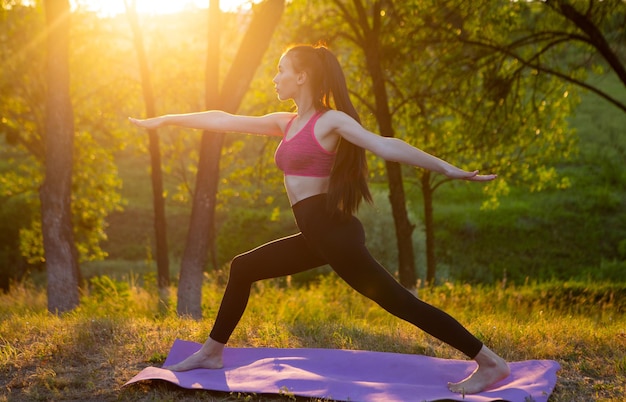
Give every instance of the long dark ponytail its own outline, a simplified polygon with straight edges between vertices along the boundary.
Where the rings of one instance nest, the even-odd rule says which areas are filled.
[[[316,107],[319,110],[331,109],[331,97],[334,102],[336,109],[345,113],[353,118],[360,124],[360,119],[356,110],[350,99],[343,71],[336,57],[324,46],[299,45],[290,48],[285,54],[289,56],[296,71],[306,71],[311,81],[315,95]],[[368,168],[364,149],[353,144],[341,138],[335,162],[330,179],[328,195],[328,206],[330,211],[338,211],[345,216],[351,215],[357,211],[361,201],[365,200],[371,203],[372,199],[367,182]]]

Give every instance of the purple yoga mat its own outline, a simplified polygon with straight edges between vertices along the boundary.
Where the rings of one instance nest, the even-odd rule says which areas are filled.
[[[509,363],[512,373],[507,379],[495,384],[485,392],[465,396],[453,393],[447,389],[447,382],[462,380],[477,367],[473,361],[450,360],[417,355],[351,350],[322,349],[226,348],[224,352],[224,368],[219,370],[199,369],[183,372],[175,372],[155,367],[147,367],[124,385],[146,380],[164,380],[184,388],[234,392],[289,394],[308,397],[325,398],[343,401],[435,401],[440,400],[477,401],[491,401],[498,400],[526,402],[546,402],[556,383],[556,372],[561,368],[557,362],[548,360],[532,360]],[[168,365],[177,363],[199,349],[201,344],[176,339],[164,364]]]

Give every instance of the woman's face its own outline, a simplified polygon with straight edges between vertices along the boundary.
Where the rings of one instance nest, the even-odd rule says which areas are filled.
[[[273,80],[278,97],[281,100],[293,99],[295,96],[299,88],[298,81],[299,74],[295,71],[292,63],[289,57],[285,54],[281,58],[278,65],[278,71]]]

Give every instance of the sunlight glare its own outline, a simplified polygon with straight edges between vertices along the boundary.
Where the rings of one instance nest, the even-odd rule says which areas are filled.
[[[143,14],[163,14],[174,13],[186,10],[204,9],[208,8],[209,0],[185,0],[181,1],[171,0],[135,0],[137,11]],[[102,16],[113,16],[125,12],[124,0],[72,0],[72,9],[81,8],[96,12]],[[222,11],[229,12],[234,12],[242,10],[249,10],[252,3],[258,3],[260,0],[220,0],[220,7]]]

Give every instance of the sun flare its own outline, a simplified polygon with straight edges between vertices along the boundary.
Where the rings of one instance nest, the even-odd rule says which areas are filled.
[[[207,9],[210,0],[184,0],[180,1],[172,0],[134,0],[137,11],[143,14],[165,14],[178,12],[191,9]],[[111,16],[125,12],[125,7],[124,0],[73,0],[72,3],[73,8],[83,8],[87,10],[96,12],[103,16]],[[252,3],[258,3],[260,0],[220,0],[220,7],[223,11],[232,12],[249,9]],[[129,0],[130,4],[133,0]]]

